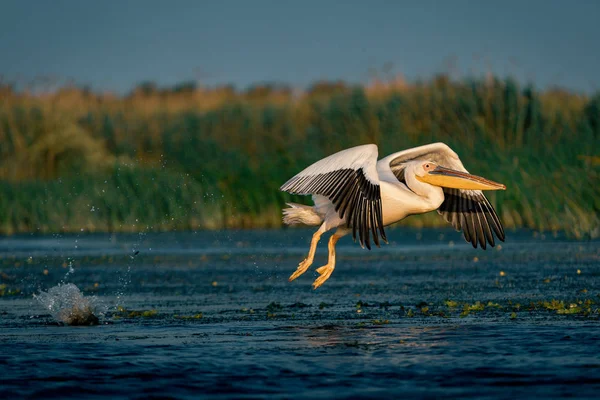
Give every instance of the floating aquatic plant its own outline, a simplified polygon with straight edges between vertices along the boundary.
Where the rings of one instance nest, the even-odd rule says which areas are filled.
[[[202,313],[198,313],[194,315],[175,315],[172,317],[176,319],[187,320],[197,320],[202,319],[203,315]]]
[[[129,310],[121,306],[117,307],[117,312],[114,316],[117,318],[150,318],[155,317],[158,313],[158,311],[154,309],[146,310]]]
[[[7,284],[0,284],[0,297],[8,296],[12,296],[17,295],[21,293],[21,290],[16,288],[15,289],[9,288]]]
[[[372,324],[375,325],[385,325],[390,323],[391,322],[387,319],[384,320],[380,319],[374,319],[376,320],[372,320]]]
[[[446,302],[445,300],[445,305],[449,308],[456,308],[458,306],[458,302],[451,300],[447,300]]]

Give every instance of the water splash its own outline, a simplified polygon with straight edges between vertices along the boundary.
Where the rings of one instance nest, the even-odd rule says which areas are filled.
[[[67,284],[60,284],[51,288],[46,292],[41,292],[33,297],[43,306],[48,310],[56,321],[69,325],[99,325],[99,317],[103,316],[105,312],[105,308],[95,296],[85,297],[76,285],[69,283]]]
[[[61,284],[65,284],[69,277],[69,275],[73,274],[75,271],[75,270],[73,266],[73,260],[71,257],[67,257],[68,265],[67,263],[68,269],[68,270],[61,281]]]
[[[138,239],[133,245],[131,251],[133,252],[129,255],[129,259],[127,263],[127,267],[125,271],[120,272],[118,279],[119,285],[116,294],[116,299],[115,310],[123,306],[123,299],[127,291],[128,286],[131,284],[131,273],[132,265],[136,257],[140,252],[139,250],[140,244],[144,239],[145,235],[145,232],[138,232]]]

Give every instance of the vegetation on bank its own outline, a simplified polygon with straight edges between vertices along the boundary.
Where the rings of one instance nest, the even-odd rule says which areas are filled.
[[[0,233],[87,231],[141,231],[281,226],[281,206],[292,197],[277,190],[283,182],[311,163],[338,150],[365,143],[378,143],[381,156],[409,147],[442,140],[457,151],[469,171],[506,184],[508,190],[489,195],[507,228],[526,227],[542,230],[564,230],[576,237],[600,237],[600,94],[590,96],[559,90],[538,91],[509,79],[493,78],[453,81],[442,75],[430,81],[412,84],[397,82],[357,87],[340,82],[319,82],[304,92],[296,92],[283,85],[261,85],[241,92],[229,87],[204,89],[188,83],[164,90],[145,83],[126,96],[94,93],[86,89],[68,88],[49,94],[17,93],[7,86],[0,87]],[[446,225],[439,216],[432,214],[407,219],[402,224],[416,226]]]

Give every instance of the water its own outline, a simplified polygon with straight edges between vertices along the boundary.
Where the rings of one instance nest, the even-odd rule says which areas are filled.
[[[43,308],[46,308],[56,321],[68,325],[76,326],[83,325],[98,325],[100,317],[104,314],[102,305],[98,301],[96,296],[86,297],[82,294],[79,288],[71,283],[66,284],[60,284],[51,288],[46,292],[42,291],[41,293],[33,295]]]
[[[500,249],[474,250],[453,231],[396,229],[387,233],[392,243],[369,253],[345,238],[338,243],[338,265],[328,282],[316,291],[311,288],[316,268],[326,262],[326,239],[321,242],[313,268],[291,284],[286,280],[307,252],[312,231],[291,229],[280,231],[246,231],[128,235],[22,236],[0,239],[0,398],[134,398],[165,397],[262,398],[399,397],[472,398],[557,397],[596,398],[600,387],[600,241],[582,242],[524,231],[510,233]],[[53,295],[82,292],[75,305],[95,299],[105,307],[97,326],[71,326],[32,296],[54,289]]]

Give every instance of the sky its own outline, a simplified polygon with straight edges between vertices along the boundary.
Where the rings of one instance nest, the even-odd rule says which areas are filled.
[[[533,83],[540,88],[555,86],[590,93],[600,89],[600,1],[591,0],[453,1],[334,0],[222,1],[86,0],[0,0],[0,79],[22,85],[46,77],[90,86],[97,90],[125,93],[142,81],[153,81],[162,86],[193,80],[205,85],[233,84],[240,89],[262,82],[279,82],[302,88],[317,80],[344,80],[363,84],[377,74],[381,79],[401,73],[407,80],[427,79],[437,73],[447,72],[453,76],[478,75],[491,71],[501,76],[512,75],[523,83]]]

